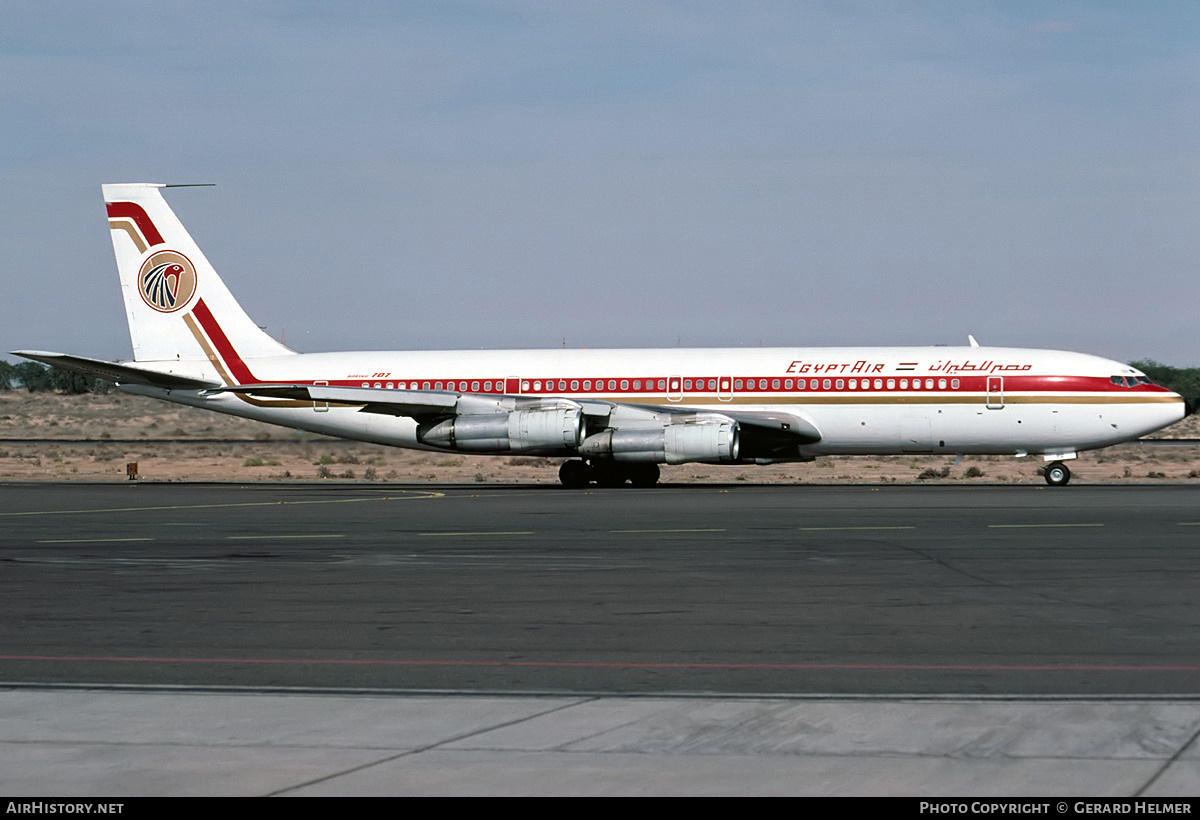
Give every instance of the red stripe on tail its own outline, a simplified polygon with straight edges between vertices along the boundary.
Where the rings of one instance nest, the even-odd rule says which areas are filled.
[[[238,384],[254,384],[259,382],[240,357],[203,300],[199,299],[192,312],[224,361],[230,373]]]
[[[106,203],[108,217],[129,218],[135,223],[151,247],[161,244],[165,241],[146,212],[140,205],[130,202]]]

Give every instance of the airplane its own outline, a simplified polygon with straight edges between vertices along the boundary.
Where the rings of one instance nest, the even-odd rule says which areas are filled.
[[[126,392],[352,440],[437,452],[565,457],[558,476],[567,488],[655,485],[662,464],[775,464],[844,455],[1041,455],[1047,485],[1065,486],[1072,476],[1065,463],[1084,451],[1128,441],[1179,421],[1191,410],[1182,398],[1126,364],[1073,352],[980,346],[969,336],[969,346],[712,349],[506,350],[296,353],[266,333],[245,313],[162,196],[163,183],[104,184],[103,190],[133,350],[132,361],[108,361],[45,351],[17,351],[13,354],[110,381]]]

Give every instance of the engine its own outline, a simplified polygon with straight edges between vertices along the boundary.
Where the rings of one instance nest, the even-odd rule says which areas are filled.
[[[476,415],[462,415],[439,422],[418,433],[418,440],[428,445],[463,451],[488,453],[574,450],[582,441],[584,428],[583,413],[578,407],[546,410],[517,410],[507,413],[495,413]]]
[[[607,430],[588,437],[580,446],[580,454],[610,458],[617,461],[665,462],[671,464],[694,462],[726,462],[738,460],[739,432],[737,424],[733,422],[696,424],[669,424],[658,428],[623,430]]]

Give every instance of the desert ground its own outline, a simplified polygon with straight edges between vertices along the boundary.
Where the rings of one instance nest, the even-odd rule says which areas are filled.
[[[127,481],[127,464],[136,463],[140,481],[292,482],[513,483],[557,484],[559,459],[427,453],[333,439],[122,393],[61,395],[13,390],[0,393],[0,481]],[[969,455],[956,464],[954,457],[932,456],[822,458],[813,463],[765,466],[688,464],[662,467],[662,482],[797,484],[871,484],[937,482],[1041,484],[1041,459]],[[1200,446],[1130,444],[1082,454],[1070,464],[1074,483],[1111,483],[1200,480]],[[1154,438],[1200,438],[1200,418],[1193,416],[1156,434]]]

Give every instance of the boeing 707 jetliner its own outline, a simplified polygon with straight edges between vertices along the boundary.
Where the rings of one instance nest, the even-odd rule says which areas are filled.
[[[1030,349],[970,347],[907,347],[728,349],[438,351],[296,353],[266,334],[245,313],[160,194],[164,184],[107,184],[103,188],[134,355],[132,361],[112,362],[43,351],[16,351],[16,355],[112,381],[126,392],[349,439],[439,452],[564,457],[559,479],[568,487],[655,484],[661,463],[761,464],[811,461],[820,456],[868,454],[987,454],[1043,457],[1047,484],[1067,485],[1076,453],[1129,440],[1172,424],[1186,416],[1185,400],[1125,364],[1079,353]]]

